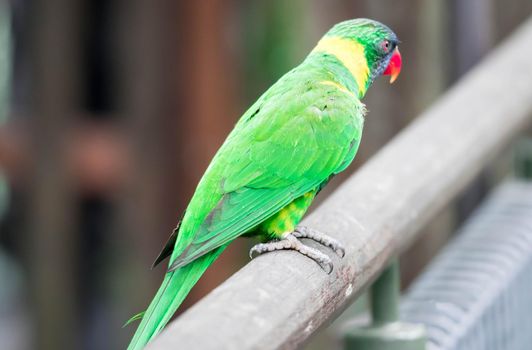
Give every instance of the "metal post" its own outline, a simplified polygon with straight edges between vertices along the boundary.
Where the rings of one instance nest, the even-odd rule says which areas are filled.
[[[399,276],[399,267],[396,259],[388,268],[384,270],[380,277],[375,282],[370,289],[370,300],[372,320],[374,325],[379,325],[397,321],[399,318],[398,306],[399,298],[399,287],[400,283]]]
[[[514,169],[516,177],[526,180],[532,180],[532,138],[526,138],[519,141],[515,148]]]
[[[363,326],[355,328],[347,332],[344,339],[345,349],[370,350],[424,350],[426,341],[424,327],[421,325],[399,322],[400,279],[398,259],[394,259],[391,263],[382,273],[370,289],[370,304],[372,319],[372,323],[368,326]]]

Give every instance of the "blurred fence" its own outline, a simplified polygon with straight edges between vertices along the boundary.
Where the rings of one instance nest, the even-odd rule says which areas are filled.
[[[187,348],[204,349],[264,349],[295,348],[301,345],[328,321],[348,306],[377,276],[390,260],[404,250],[418,237],[420,230],[437,212],[451,201],[489,163],[532,121],[532,66],[528,63],[532,53],[532,18],[503,43],[447,93],[343,184],[314,212],[304,220],[304,224],[331,234],[346,244],[346,257],[335,260],[335,269],[331,275],[324,274],[317,265],[293,252],[278,252],[259,256],[173,322],[148,348],[153,349]]]
[[[407,293],[402,305],[403,317],[405,321],[422,324],[427,328],[427,350],[528,350],[532,341],[532,282],[530,278],[532,274],[532,182],[508,182],[499,187],[495,192],[464,226],[459,236],[438,255],[411,287]]]

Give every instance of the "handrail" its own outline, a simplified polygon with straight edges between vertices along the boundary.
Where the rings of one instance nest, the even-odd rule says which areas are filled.
[[[421,228],[471,181],[532,119],[532,44],[532,18],[482,62],[344,183],[311,214],[304,220],[303,224],[330,234],[346,245],[346,255],[342,260],[329,253],[334,260],[335,269],[329,276],[314,262],[294,252],[274,252],[257,257],[168,326],[166,330],[149,345],[147,349],[292,349],[300,345],[321,326],[344,310],[377,276],[389,260],[405,249],[418,235]]]

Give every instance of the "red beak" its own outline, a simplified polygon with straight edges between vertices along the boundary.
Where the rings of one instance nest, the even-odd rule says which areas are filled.
[[[384,75],[389,75],[391,76],[390,81],[390,83],[392,83],[396,80],[400,73],[401,69],[402,60],[401,55],[397,47],[396,47],[391,58],[389,63],[386,69],[383,74]]]

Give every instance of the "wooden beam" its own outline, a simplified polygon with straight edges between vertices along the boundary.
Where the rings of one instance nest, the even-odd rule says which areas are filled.
[[[262,255],[251,262],[167,327],[165,331],[147,347],[152,350],[174,348],[215,349],[290,349],[298,347],[318,329],[349,305],[375,278],[388,261],[410,245],[421,228],[471,181],[532,119],[532,90],[528,87],[532,78],[532,68],[528,59],[532,54],[532,19],[509,39],[367,163],[334,192],[303,224],[330,234],[346,245],[346,256],[340,260],[333,255],[335,270],[328,276],[312,261],[295,252],[278,252]]]

